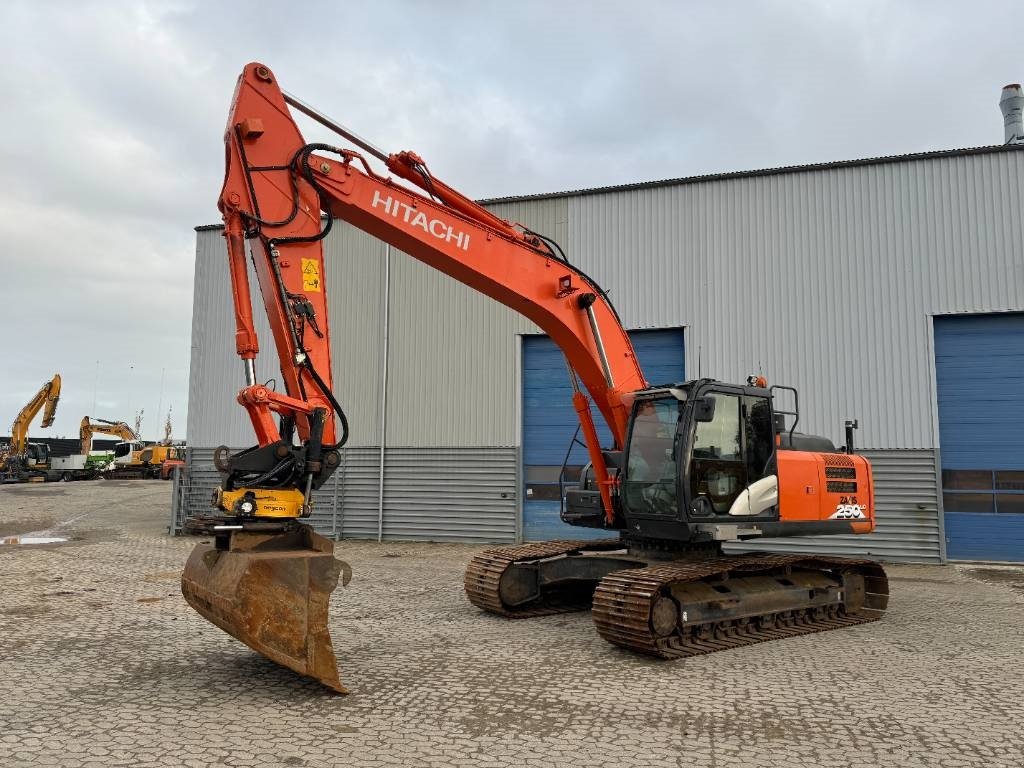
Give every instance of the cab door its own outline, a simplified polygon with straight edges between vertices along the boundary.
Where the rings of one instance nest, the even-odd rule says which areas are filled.
[[[626,449],[627,456],[622,488],[626,510],[630,516],[645,516],[681,520],[681,509],[679,472],[685,408],[685,402],[671,396],[639,400],[634,404],[628,443]]]
[[[691,514],[697,518],[728,516],[736,501],[752,484],[774,475],[774,438],[770,400],[767,396],[749,393],[740,388],[733,390],[705,390],[694,405],[693,430],[687,479]],[[778,515],[777,506],[768,512],[757,517],[776,519]]]

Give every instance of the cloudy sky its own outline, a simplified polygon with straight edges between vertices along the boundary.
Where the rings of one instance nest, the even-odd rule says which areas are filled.
[[[63,373],[64,390],[55,427],[34,436],[75,436],[82,414],[130,421],[144,408],[144,437],[155,438],[171,405],[176,437],[185,437],[195,225],[219,221],[215,205],[223,171],[222,130],[235,79],[246,61],[267,63],[287,88],[390,151],[415,148],[438,176],[476,198],[540,192],[705,173],[1002,143],[999,88],[1024,78],[1024,3],[872,2],[528,2],[345,2],[155,2],[6,0],[0,9],[4,62],[0,77],[0,227],[5,360],[0,366],[0,422],[6,424],[54,371]],[[327,138],[310,128],[307,139]]]

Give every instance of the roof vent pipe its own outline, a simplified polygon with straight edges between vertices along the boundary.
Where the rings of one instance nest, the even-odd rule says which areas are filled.
[[[1005,144],[1024,144],[1024,118],[1021,113],[1024,109],[1024,92],[1019,84],[1010,84],[1003,88],[999,104],[1004,118]]]

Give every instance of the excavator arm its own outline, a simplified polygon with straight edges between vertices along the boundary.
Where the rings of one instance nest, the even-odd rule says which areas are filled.
[[[622,396],[647,385],[625,329],[600,286],[567,260],[556,243],[522,226],[504,221],[431,175],[422,158],[411,152],[386,154],[301,101],[282,92],[269,68],[255,62],[247,65],[238,82],[225,134],[227,168],[219,205],[224,218],[233,289],[237,352],[245,363],[247,385],[237,397],[249,413],[261,447],[283,439],[270,414],[284,415],[286,426],[295,423],[302,441],[316,437],[312,415],[323,411],[322,441],[329,444],[334,438],[333,416],[340,411],[330,391],[331,372],[322,242],[334,218],[344,220],[528,317],[553,339],[565,353],[576,392],[575,403],[609,524],[613,518],[610,482],[588,404],[577,382],[582,382],[609,427],[618,450],[624,446],[629,412]],[[255,380],[255,361],[259,346],[253,323],[246,260],[247,241],[280,359],[285,393],[272,392]],[[374,172],[365,156],[351,150],[306,142],[290,114],[289,104],[363,148],[416,190]]]
[[[12,424],[11,455],[21,455],[26,451],[29,426],[39,411],[43,410],[42,428],[46,428],[52,425],[59,400],[61,389],[61,378],[59,374],[54,374],[53,378],[44,384],[32,399],[21,410]]]
[[[92,419],[88,416],[84,416],[80,425],[80,453],[88,457],[92,447],[93,434],[104,434],[119,437],[125,441],[135,441],[139,439],[135,431],[125,422],[118,422],[101,419]]]
[[[607,525],[615,524],[613,492],[585,389],[610,428],[617,449],[624,448],[628,423],[627,394],[647,386],[629,338],[605,293],[548,238],[501,219],[432,176],[424,162],[411,151],[387,155],[281,89],[269,68],[255,62],[246,66],[237,83],[225,132],[225,177],[218,205],[223,217],[233,301],[236,352],[243,361],[245,384],[237,396],[254,428],[257,445],[232,455],[224,446],[214,456],[223,480],[214,502],[220,513],[210,521],[215,542],[196,546],[182,575],[182,593],[201,615],[267,657],[342,693],[326,621],[328,599],[341,576],[347,582],[351,569],[333,557],[333,543],[298,521],[312,512],[312,494],[338,466],[349,428],[333,391],[323,241],[335,219],[342,219],[528,317],[555,340],[566,356],[575,392],[573,398],[601,494]],[[261,347],[254,327],[248,264],[251,259],[280,363],[280,391],[262,382],[256,362]],[[386,165],[392,178],[374,172],[366,156],[353,150],[305,142],[288,106],[309,115]]]

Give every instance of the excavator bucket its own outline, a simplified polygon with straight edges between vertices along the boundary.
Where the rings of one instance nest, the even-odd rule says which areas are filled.
[[[218,534],[216,544],[200,543],[191,553],[182,576],[182,592],[187,602],[206,619],[274,662],[318,681],[337,693],[348,693],[340,681],[327,621],[329,599],[341,576],[345,585],[351,577],[351,568],[333,556],[333,542],[303,524],[289,531],[263,532],[237,530]]]

